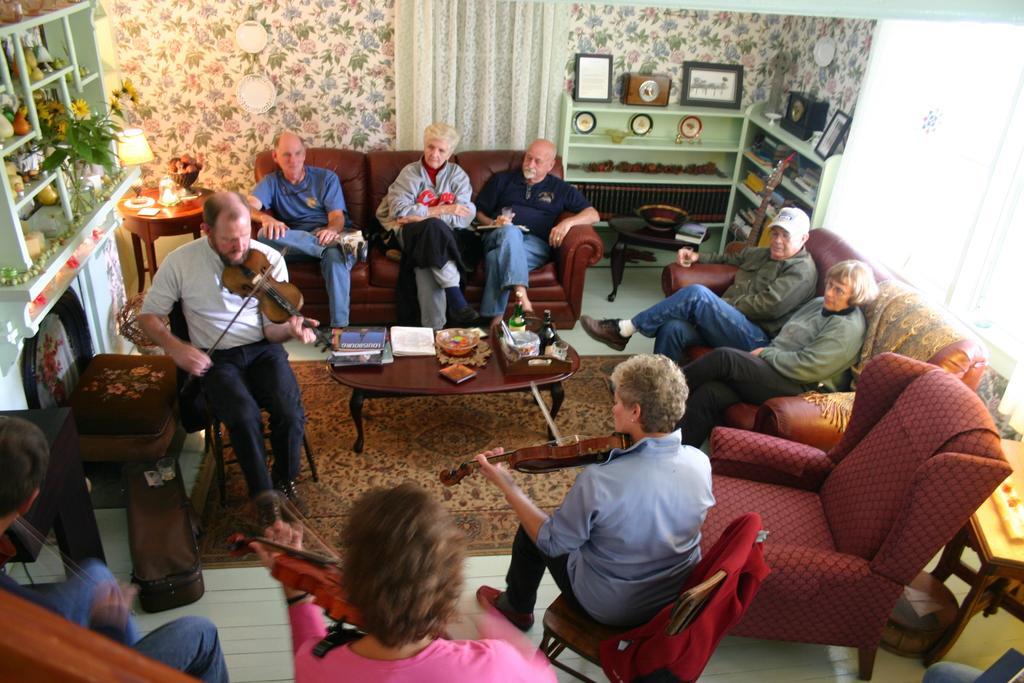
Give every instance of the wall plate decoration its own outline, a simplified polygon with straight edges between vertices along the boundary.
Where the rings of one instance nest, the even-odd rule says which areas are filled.
[[[816,64],[820,67],[826,67],[832,62],[835,56],[837,48],[836,42],[832,37],[826,36],[817,40],[813,49],[813,57]]]
[[[694,115],[688,115],[681,119],[678,126],[678,133],[675,142],[678,144],[684,142],[694,143],[698,142],[703,128],[702,122],[700,118]]]
[[[632,133],[637,136],[645,136],[653,130],[653,122],[650,116],[646,114],[636,114],[629,120],[629,128]]]
[[[239,81],[236,92],[239,102],[249,113],[265,113],[274,106],[277,94],[276,87],[265,75],[253,74],[248,74]]]
[[[249,20],[241,23],[237,28],[235,34],[236,43],[240,49],[251,54],[257,54],[265,48],[268,42],[268,33],[264,27],[260,22],[253,20]]]
[[[798,92],[791,92],[785,114],[781,124],[782,128],[802,140],[808,140],[814,132],[820,130],[825,126],[828,109],[828,103],[824,101],[816,101]]]
[[[596,117],[591,112],[585,111],[580,111],[573,116],[573,129],[579,134],[585,135],[589,134],[595,129],[597,121]]]
[[[671,85],[670,77],[662,74],[646,74],[628,73],[623,75],[621,102],[625,104],[651,106],[667,106]]]

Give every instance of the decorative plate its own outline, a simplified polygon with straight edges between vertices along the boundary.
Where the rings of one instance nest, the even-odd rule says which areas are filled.
[[[835,40],[830,37],[826,36],[817,40],[813,49],[813,57],[816,64],[820,67],[828,66],[833,60],[835,56],[837,47]]]
[[[693,115],[688,115],[680,120],[678,131],[680,135],[687,140],[695,140],[700,136],[703,126],[701,119]]]
[[[131,198],[124,201],[124,207],[131,209],[141,209],[153,206],[156,202],[153,198],[146,196],[136,196],[138,197]]]
[[[636,114],[629,120],[629,128],[632,133],[637,136],[645,136],[653,130],[653,122],[650,116],[646,114]]]
[[[591,112],[583,111],[579,111],[573,118],[573,128],[577,133],[585,135],[591,133],[596,127],[596,118]]]
[[[262,24],[254,20],[249,20],[242,23],[237,27],[235,35],[236,43],[240,49],[251,54],[256,54],[262,51],[266,46],[268,42],[268,33]]]
[[[277,93],[274,85],[265,75],[248,74],[239,81],[236,91],[237,97],[240,103],[248,112],[258,114],[266,112],[274,106]]]

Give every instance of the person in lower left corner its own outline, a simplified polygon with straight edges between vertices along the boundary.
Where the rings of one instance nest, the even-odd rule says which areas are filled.
[[[285,587],[294,653],[295,680],[299,683],[341,680],[398,683],[473,683],[485,681],[554,683],[555,677],[543,654],[499,617],[486,615],[479,625],[481,640],[449,640],[444,634],[455,613],[462,587],[465,556],[465,537],[438,501],[417,485],[408,483],[389,489],[378,489],[364,494],[353,505],[341,536],[345,552],[341,569],[344,592],[361,617],[358,625],[366,634],[317,656],[312,650],[327,634],[321,612],[311,601],[309,594]],[[280,521],[265,531],[266,537],[287,547],[302,548],[302,530]],[[256,542],[251,545],[266,566],[272,567],[278,553]]]
[[[51,611],[74,623],[92,630],[155,660],[209,683],[227,683],[228,677],[216,626],[206,618],[195,616],[179,617],[142,637],[130,611],[134,591],[122,588],[104,564],[95,559],[83,561],[73,578],[60,583],[22,586],[0,571],[0,589]],[[42,431],[32,423],[19,418],[0,416],[0,537],[31,507],[39,493],[49,462],[49,445]],[[8,614],[4,619],[16,624],[18,614]],[[0,678],[4,678],[3,666],[0,662]]]
[[[501,451],[483,453],[476,457],[484,476],[502,491],[521,522],[513,543],[505,591],[483,585],[476,595],[482,605],[495,609],[523,631],[532,627],[538,586],[546,568],[550,571],[563,596],[598,621],[615,627],[642,624],[675,599],[690,571],[700,560],[701,525],[714,502],[709,458],[697,449],[681,445],[676,423],[682,417],[687,393],[686,382],[678,365],[663,355],[637,355],[618,365],[610,376],[614,387],[613,419],[615,431],[630,435],[632,447],[612,450],[607,462],[588,466],[578,476],[559,508],[548,516],[519,488],[507,470],[489,463],[485,458]]]

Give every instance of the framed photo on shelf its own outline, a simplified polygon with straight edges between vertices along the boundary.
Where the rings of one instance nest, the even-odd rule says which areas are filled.
[[[573,93],[573,100],[580,102],[610,102],[612,98],[612,55],[582,54],[577,53],[575,57],[575,77]]]
[[[682,101],[683,105],[739,109],[741,105],[743,85],[743,66],[711,63],[683,61],[683,78]]]
[[[821,158],[826,159],[838,152],[846,137],[851,121],[851,117],[842,111],[836,110],[815,147],[815,151]]]

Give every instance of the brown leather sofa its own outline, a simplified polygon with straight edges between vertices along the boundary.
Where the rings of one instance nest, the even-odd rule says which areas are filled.
[[[857,259],[869,264],[882,291],[879,298],[865,309],[868,327],[860,358],[853,369],[855,380],[869,360],[880,353],[893,352],[942,367],[959,378],[972,389],[976,389],[988,364],[988,351],[981,341],[949,313],[936,305],[875,261],[855,249],[839,236],[825,229],[811,230],[806,247],[813,257],[818,271],[817,296],[823,295],[825,274],[832,265],[845,259]],[[804,443],[827,451],[837,442],[845,429],[853,400],[853,391],[842,394],[817,394],[812,392],[801,396],[773,398],[759,406],[745,403],[734,404],[725,413],[723,425],[765,433]],[[698,263],[686,269],[674,263],[663,270],[662,286],[666,295],[690,284],[703,284],[720,295],[731,284],[736,268],[727,265]],[[690,349],[692,358],[705,352],[707,348]]]
[[[421,151],[376,151],[365,153],[349,150],[325,148],[308,148],[305,163],[335,171],[341,182],[350,219],[369,235],[381,228],[375,218],[375,211],[393,181],[404,166],[421,158]],[[569,232],[553,261],[531,272],[529,280],[529,296],[538,314],[545,309],[550,310],[557,327],[571,329],[580,316],[586,269],[599,261],[603,255],[603,244],[591,225],[577,225]],[[392,323],[396,320],[396,288],[399,271],[398,264],[386,258],[379,249],[371,249],[368,262],[355,265],[351,275],[350,320],[353,324]],[[451,159],[467,172],[473,188],[474,199],[487,181],[496,173],[521,167],[524,152],[511,150],[462,152]],[[317,261],[289,263],[289,279],[298,286],[304,297],[304,314],[322,321],[329,320],[327,294]],[[480,266],[466,286],[466,298],[476,306],[480,300],[485,277]],[[269,150],[257,155],[255,162],[256,181],[277,169]],[[562,167],[560,158],[551,173],[562,178]]]

